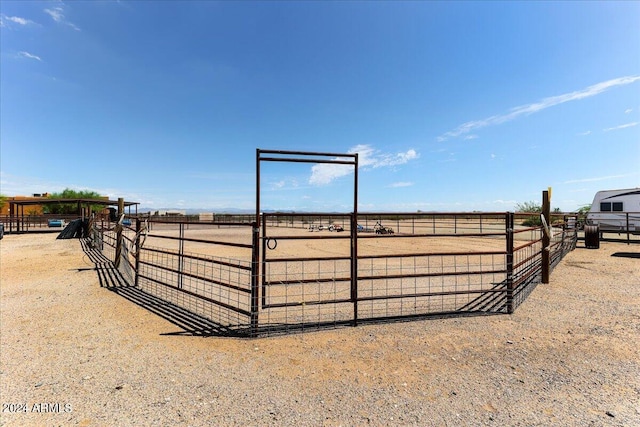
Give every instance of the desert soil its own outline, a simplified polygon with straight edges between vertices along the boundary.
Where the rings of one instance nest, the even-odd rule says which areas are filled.
[[[98,275],[78,240],[55,240],[55,234],[7,235],[0,242],[0,398],[2,405],[0,426],[238,425],[332,426],[395,425],[420,426],[640,426],[640,246],[603,241],[599,250],[585,249],[582,243],[552,272],[550,284],[540,284],[513,315],[437,319],[349,327],[294,335],[252,339],[190,336],[170,322],[100,286]]]

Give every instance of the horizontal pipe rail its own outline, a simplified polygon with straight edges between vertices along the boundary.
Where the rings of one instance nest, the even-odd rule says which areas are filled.
[[[480,270],[466,271],[446,272],[424,273],[408,273],[394,274],[359,276],[359,280],[372,280],[391,279],[414,278],[436,277],[445,276],[462,276],[473,275],[496,274],[501,274],[506,273],[506,269],[499,269],[495,270]],[[267,286],[271,286],[312,283],[345,282],[350,280],[349,276],[341,278],[324,278],[302,279],[267,281],[263,284]]]
[[[340,233],[331,235],[324,235],[294,236],[290,236],[280,235],[265,237],[264,240],[333,240],[339,239],[344,240],[349,240],[350,236],[348,234],[344,234]]]
[[[484,290],[473,290],[455,291],[433,292],[406,294],[396,294],[376,296],[358,297],[359,302],[393,299],[418,298],[459,295],[476,294],[499,293],[504,293],[504,289],[488,289]],[[335,300],[323,300],[301,301],[282,303],[272,303],[263,305],[263,308],[276,308],[291,307],[311,305],[320,305],[340,303],[347,303],[352,302],[352,299],[337,299]]]
[[[245,288],[220,281],[201,276],[200,275],[169,267],[155,264],[141,260],[138,262],[142,265],[146,265],[154,268],[173,273],[189,277],[195,279],[203,281],[203,282],[218,285],[224,288],[231,289],[248,294],[252,291],[248,288]]]
[[[222,265],[239,269],[249,271],[251,270],[251,266],[246,266],[224,261],[199,255],[186,253],[182,254],[175,252],[167,250],[156,248],[145,247],[144,250],[145,251],[170,255],[177,257],[202,261],[209,262],[216,265]]]
[[[250,249],[252,248],[252,244],[232,243],[234,242],[216,241],[203,239],[199,239],[182,237],[170,236],[152,235],[148,235],[147,238],[155,238],[160,239],[175,240],[179,241],[200,243],[215,244],[225,246],[238,247]]]
[[[453,234],[441,233],[419,234],[398,233],[390,234],[378,234],[372,231],[362,235],[358,234],[358,238],[397,238],[436,238],[440,237],[455,238],[482,237],[499,237],[507,235],[503,232],[479,233],[463,233]]]
[[[140,273],[139,277],[146,279],[159,285],[167,287],[179,292],[184,293],[219,306],[224,307],[224,308],[249,317],[251,313],[238,307],[218,301],[214,299],[191,291],[187,289],[177,287],[177,286],[169,284],[148,276],[141,274]]]
[[[543,241],[540,239],[536,239],[538,240],[533,240],[531,241],[516,247],[514,247],[514,253],[521,250],[534,245],[537,243],[541,243]]]
[[[420,253],[395,254],[379,255],[368,255],[358,256],[358,259],[370,259],[393,258],[416,257],[424,257],[441,256],[445,257],[450,256],[460,256],[493,255],[506,255],[506,251],[482,251],[480,252],[442,252]]]

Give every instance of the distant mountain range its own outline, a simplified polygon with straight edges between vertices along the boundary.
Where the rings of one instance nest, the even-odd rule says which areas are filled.
[[[161,211],[184,211],[186,215],[196,215],[200,213],[230,214],[255,214],[255,209],[231,208],[210,209],[184,208],[168,208],[164,207],[160,208],[155,208],[141,207],[136,211],[139,213],[143,213]],[[266,209],[268,210],[263,210],[263,212],[271,213],[276,212],[289,212],[293,213],[295,211],[282,211],[270,210]]]

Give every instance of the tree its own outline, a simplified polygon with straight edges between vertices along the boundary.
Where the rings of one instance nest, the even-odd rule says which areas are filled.
[[[102,199],[103,197],[96,192],[87,190],[77,191],[67,188],[60,193],[53,193],[48,196],[51,199]],[[43,213],[56,214],[75,214],[77,211],[77,205],[68,203],[55,203],[57,204],[43,205]],[[99,212],[103,210],[105,206],[99,205],[91,205],[90,207],[92,212]]]
[[[0,194],[0,209],[4,208],[4,207],[6,203],[7,196]]]
[[[542,211],[542,206],[536,202],[532,201],[527,201],[529,202],[525,202],[516,204],[516,212],[521,213],[541,213]]]
[[[542,206],[536,202],[532,201],[525,202],[516,204],[516,212],[521,213],[534,213],[523,221],[522,225],[527,226],[541,226],[542,222],[540,216],[542,212]],[[558,208],[554,208],[552,213],[561,213],[561,210]]]
[[[577,217],[578,217],[577,221],[580,228],[585,224],[587,216],[590,210],[591,206],[592,205],[584,205],[577,210]]]

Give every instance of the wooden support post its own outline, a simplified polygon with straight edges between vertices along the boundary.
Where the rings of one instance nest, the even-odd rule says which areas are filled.
[[[122,251],[123,237],[123,227],[119,222],[116,226],[116,243],[114,265],[117,269],[119,267],[121,258]]]
[[[550,243],[551,241],[550,236],[547,230],[543,230],[542,245],[542,283],[547,284],[549,283],[550,273]],[[551,230],[550,207],[550,199],[548,191],[543,191],[542,214],[543,215],[549,230]]]

